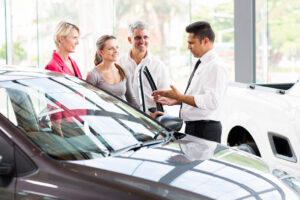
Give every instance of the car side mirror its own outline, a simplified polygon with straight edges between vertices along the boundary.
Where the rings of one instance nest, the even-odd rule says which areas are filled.
[[[174,116],[162,115],[163,116],[159,116],[155,119],[158,121],[166,127],[175,131],[179,131],[181,128],[183,124],[183,123],[182,119],[179,118]]]
[[[12,166],[8,164],[3,163],[2,161],[2,157],[0,154],[0,176],[5,175],[11,174],[10,173],[12,170]]]

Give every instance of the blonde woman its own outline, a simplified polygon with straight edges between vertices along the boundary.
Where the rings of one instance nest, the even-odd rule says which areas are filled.
[[[78,67],[75,61],[71,58],[69,56],[70,53],[74,53],[77,45],[79,44],[79,40],[80,31],[79,29],[76,25],[66,22],[63,21],[58,24],[55,32],[54,39],[56,47],[56,50],[53,51],[52,58],[45,68],[45,69],[53,71],[67,74],[78,77],[78,78],[82,78],[82,76]]]
[[[115,63],[117,61],[119,54],[119,48],[118,43],[115,36],[110,35],[103,35],[98,39],[96,43],[97,49],[95,56],[94,65],[95,63],[95,68],[90,71],[87,76],[86,80],[92,84],[101,88],[109,92],[118,97],[128,101],[130,104],[139,109],[139,106],[135,98],[132,93],[132,87],[128,77],[120,66]]]

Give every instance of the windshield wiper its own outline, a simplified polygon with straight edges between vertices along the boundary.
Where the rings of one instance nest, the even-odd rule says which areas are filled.
[[[135,151],[139,149],[144,145],[142,145],[143,143],[141,142],[139,142],[133,145],[128,146],[117,150],[115,151],[110,152],[109,155],[109,156],[113,156],[118,155],[122,153],[127,152],[132,150]]]
[[[173,139],[173,138],[176,140],[180,139],[186,136],[186,134],[174,131],[168,131],[167,133],[165,132],[158,133],[154,136],[154,140],[151,140],[143,142],[139,142],[133,145],[128,146],[117,150],[115,151],[111,151],[108,156],[114,156],[119,155],[126,152],[131,151],[136,151],[144,147],[154,146],[157,145],[161,145],[167,143]],[[166,134],[167,136],[161,139],[155,139],[156,137],[160,135],[161,134]]]
[[[125,147],[112,152],[110,152],[108,156],[114,156],[119,155],[126,152],[131,151],[136,151],[144,147],[148,147],[151,146],[164,144],[170,141],[171,137],[172,134],[171,133],[169,137],[157,140],[153,140],[142,142],[136,143],[136,144]]]

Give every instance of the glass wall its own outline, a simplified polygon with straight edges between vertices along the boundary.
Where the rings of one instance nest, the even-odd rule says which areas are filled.
[[[300,0],[256,0],[256,60],[257,82],[295,82],[299,78],[300,72]]]
[[[29,0],[25,1],[11,0],[1,0],[1,10],[0,14],[4,17],[0,18],[1,33],[0,38],[1,49],[0,64],[5,63],[5,50],[7,45],[8,64],[24,66],[30,66],[44,68],[51,58],[55,45],[53,39],[53,35],[56,25],[62,20],[71,22],[79,26],[81,33],[80,41],[75,53],[70,56],[75,59],[84,75],[93,67],[93,61],[95,49],[95,42],[98,36],[105,33],[113,33],[113,1],[109,0],[87,0],[83,1],[75,0],[57,0],[53,1],[45,0]],[[5,28],[5,16],[4,12],[6,8],[6,16],[7,28]],[[7,39],[5,39],[5,30],[7,35]],[[6,1],[6,6],[4,5]]]
[[[13,64],[17,64],[31,66],[37,66],[38,55],[37,54],[37,31],[36,27],[37,23],[36,6],[36,0],[19,1],[17,0],[11,0],[7,2],[7,10],[8,32],[7,31],[8,39],[7,47],[8,53],[8,61]],[[24,12],[25,10],[30,11],[34,12]]]
[[[139,0],[135,1],[131,0],[116,0],[116,28],[121,48],[121,52],[126,53],[128,52],[130,48],[128,40],[128,25],[136,20],[140,19],[149,23],[150,27],[150,48],[152,55],[160,58],[165,64],[168,69],[170,78],[177,87],[181,86],[180,81],[188,76],[190,68],[189,53],[186,48],[185,27],[189,22],[189,6],[188,1],[176,0],[153,1],[145,0]]]
[[[201,1],[193,0],[189,1],[183,0],[166,0],[160,1],[138,0],[116,0],[116,29],[121,48],[121,52],[126,53],[130,47],[127,39],[128,35],[127,30],[129,24],[137,19],[141,19],[148,22],[151,26],[150,37],[152,55],[159,57],[165,64],[168,69],[171,81],[177,87],[183,91],[186,86],[186,81],[189,75],[195,60],[191,55],[187,47],[185,28],[189,23],[199,20],[205,20],[211,23],[216,35],[215,46],[219,55],[223,58],[230,73],[232,81],[234,76],[234,30],[233,15],[234,5],[233,0],[213,1]]]
[[[80,29],[81,33],[79,43],[76,49],[76,53],[72,54],[71,56],[77,63],[84,78],[87,72],[93,68],[94,51],[96,51],[95,42],[100,35],[105,34],[113,34],[113,21],[114,13],[112,12],[113,8],[113,1],[109,0],[86,0],[82,1],[78,0],[58,0],[54,1],[44,0],[38,0],[38,20],[39,50],[39,62],[38,67],[43,68],[48,63],[51,58],[55,46],[53,38],[53,34],[56,26],[60,21],[67,21],[76,24]]]
[[[5,35],[6,35],[5,21],[6,11],[5,0],[0,0],[0,65],[5,64],[6,62],[6,39]]]
[[[217,52],[224,62],[225,66],[226,66],[229,73],[230,80],[234,82],[234,0],[215,0],[205,1],[191,0],[191,21],[197,21],[202,20],[210,22],[214,31],[216,36],[214,46]]]
[[[179,88],[184,88],[187,79],[193,65],[194,60],[187,49],[185,27],[191,22],[198,20],[205,20],[210,22],[216,34],[215,48],[226,64],[230,77],[230,81],[234,81],[234,0],[163,0],[159,1],[151,0],[87,0],[83,1],[77,0],[29,0],[25,1],[11,0],[0,0],[0,64],[10,64],[43,68],[51,58],[52,52],[55,47],[53,40],[53,33],[56,25],[59,21],[64,20],[77,24],[81,30],[80,43],[75,54],[71,55],[77,62],[84,78],[93,65],[95,42],[98,37],[104,34],[114,34],[118,36],[122,55],[130,49],[127,39],[127,30],[128,24],[137,19],[145,20],[150,24],[151,30],[150,39],[151,43],[150,48],[153,55],[158,57],[166,64],[172,83]],[[300,0],[256,0],[256,82],[293,82],[299,77],[300,69],[300,22],[299,18]]]
[[[185,28],[189,23],[198,20],[206,20],[211,23],[216,33],[216,48],[219,54],[224,60],[233,78],[234,68],[233,58],[234,54],[233,35],[233,0],[207,0],[203,1],[191,0],[164,0],[160,1],[148,0],[87,0],[83,1],[77,0],[29,0],[25,1],[9,0],[0,0],[2,7],[7,10],[7,28],[5,28],[5,17],[0,17],[0,25],[3,32],[0,36],[1,52],[1,62],[5,63],[6,58],[2,52],[7,48],[8,62],[10,64],[43,68],[51,58],[52,52],[55,48],[53,40],[53,34],[55,27],[59,21],[64,20],[78,25],[81,31],[80,41],[75,53],[71,55],[76,61],[84,77],[89,70],[93,67],[94,54],[96,49],[95,42],[100,35],[107,34],[116,34],[119,40],[121,54],[127,53],[130,47],[127,38],[127,28],[130,23],[138,19],[146,21],[150,24],[151,31],[150,38],[150,49],[152,54],[160,58],[165,64],[168,69],[172,83],[179,88],[184,88],[194,62],[194,61],[187,48]],[[7,39],[5,39],[5,29],[7,34]],[[0,13],[4,16],[4,11]]]
[[[216,39],[215,46],[219,55],[223,58],[230,73],[231,80],[234,80],[234,47],[233,24],[233,5],[234,0],[216,0],[210,1],[188,0],[164,0],[160,1],[148,0],[87,0],[83,1],[77,0],[29,0],[25,1],[11,0],[0,0],[1,6],[1,13],[0,24],[1,28],[0,39],[1,51],[0,63],[6,63],[16,65],[44,68],[51,58],[54,47],[53,35],[56,25],[62,20],[71,22],[79,26],[81,32],[79,44],[75,53],[70,56],[76,60],[84,78],[88,71],[92,69],[93,65],[94,55],[96,50],[95,43],[98,37],[104,34],[115,34],[119,41],[121,54],[127,53],[130,48],[127,38],[128,36],[127,28],[130,23],[138,19],[148,22],[151,30],[150,35],[150,50],[153,55],[160,58],[165,64],[168,69],[171,82],[180,89],[184,90],[189,75],[194,64],[194,60],[188,50],[187,47],[185,28],[191,22],[198,20],[206,20],[210,22],[216,34]],[[5,28],[5,18],[7,25]]]

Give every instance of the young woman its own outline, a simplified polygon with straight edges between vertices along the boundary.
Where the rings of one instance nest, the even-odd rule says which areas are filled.
[[[95,63],[95,68],[90,71],[87,76],[86,80],[92,84],[101,88],[123,99],[128,101],[129,103],[137,108],[140,108],[132,92],[132,87],[128,77],[120,66],[115,63],[117,61],[119,54],[119,50],[118,43],[115,36],[109,35],[103,35],[98,39],[96,43],[97,49],[95,56],[94,65]]]

